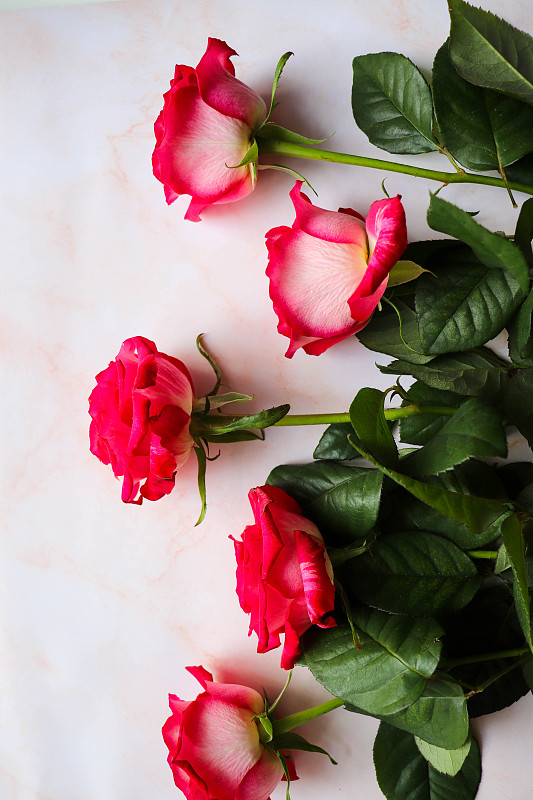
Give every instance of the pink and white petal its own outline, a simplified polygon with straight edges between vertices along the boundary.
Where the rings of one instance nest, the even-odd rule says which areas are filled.
[[[186,667],[186,671],[188,671],[202,686],[205,690],[208,683],[213,682],[213,675],[202,666],[200,665],[198,666],[192,666]]]
[[[265,749],[261,758],[246,775],[239,786],[235,796],[235,800],[268,800],[270,794],[275,788],[283,776],[283,769],[281,763],[275,753],[269,750]]]
[[[249,148],[250,132],[248,126],[239,120],[224,116],[204,103],[195,87],[189,87],[174,96],[172,108],[168,110],[168,122],[165,129],[165,134],[158,147],[159,179],[165,184],[169,185],[176,194],[188,194],[210,203],[215,202],[245,180],[251,184],[250,169],[246,167],[235,169],[230,168],[240,162]]]
[[[142,503],[142,496],[136,499],[139,488],[139,481],[134,481],[130,473],[124,467],[124,475],[121,494],[121,498],[123,502],[141,505]]]
[[[371,291],[375,290],[388,274],[390,270],[400,258],[407,246],[407,235],[405,213],[399,196],[375,202],[370,207],[365,223],[370,247],[369,271],[373,278]]]
[[[369,273],[357,288],[352,296],[348,299],[348,304],[352,318],[359,324],[356,330],[360,330],[368,323],[384,292],[387,286],[388,280],[388,274],[372,293],[367,293],[372,285],[372,279]]]
[[[206,784],[198,775],[193,768],[188,762],[181,760],[173,760],[169,754],[168,761],[171,767],[176,786],[183,792],[187,800],[212,800],[210,793]]]
[[[312,624],[320,624],[325,627],[333,627],[336,623],[330,619],[325,625],[325,619],[334,611],[335,597],[335,590],[331,570],[327,568],[329,560],[323,543],[301,531],[295,530],[295,539],[301,573],[308,616]]]
[[[270,296],[277,314],[291,330],[291,339],[296,334],[312,338],[328,338],[341,335],[349,335],[354,324],[347,302],[359,285],[367,268],[361,249],[355,245],[326,242],[299,231],[293,231],[291,235],[280,237],[270,249],[270,258],[266,273],[270,280]]]
[[[253,712],[227,703],[204,693],[183,712],[183,727],[180,757],[190,763],[201,778],[208,784],[210,795],[218,800],[233,800],[236,790],[247,773],[261,757],[264,747],[260,742],[257,724],[252,720]]]
[[[293,498],[283,490],[276,486],[266,485],[253,490],[249,494],[249,498],[252,492],[261,492],[261,496],[263,499],[263,508],[270,502],[275,502],[275,508],[279,510],[283,509],[294,514],[302,514],[302,509],[295,499]]]
[[[293,228],[302,230],[311,236],[330,242],[350,244],[356,245],[362,249],[362,257],[367,261],[368,254],[368,244],[364,221],[358,213],[351,210],[334,211],[326,210],[312,204],[310,200],[301,190],[303,183],[298,180],[290,193],[296,213],[296,218]]]
[[[266,107],[262,98],[249,87],[234,77],[235,71],[230,58],[238,54],[224,42],[218,39],[209,38],[207,49],[196,69],[199,90],[202,98],[207,104],[222,114],[240,120],[253,130],[266,118]]]
[[[205,687],[205,691],[212,697],[238,707],[249,710],[254,714],[259,714],[264,712],[264,699],[258,692],[250,687],[236,684],[228,684],[213,682],[208,682]]]
[[[280,665],[282,669],[291,670],[295,665],[295,663],[300,653],[299,636],[292,624],[287,621],[285,625],[285,636]],[[310,621],[306,627],[310,627]]]
[[[223,194],[213,201],[208,201],[199,197],[192,197],[186,213],[184,217],[186,220],[196,222],[201,221],[201,214],[209,205],[222,204],[237,201],[249,195],[254,190],[255,181],[248,166],[238,170],[241,177],[241,181],[232,186]],[[249,170],[245,173],[243,170]]]
[[[166,112],[169,105],[172,101],[173,95],[186,88],[191,87],[197,88],[196,72],[193,68],[185,65],[176,65],[174,76],[170,83],[170,89],[163,95],[164,105],[154,125],[154,131],[156,139],[156,146],[153,156],[153,165],[155,177],[161,180],[161,176],[155,172],[159,167],[159,160],[157,152],[157,148],[165,134],[165,130]]]
[[[293,353],[300,347],[308,354],[318,356],[337,343],[345,339],[354,334],[364,326],[368,320],[363,324],[359,324],[355,323],[351,329],[340,335],[335,337],[330,337],[326,339],[321,339],[311,340],[307,343],[303,342],[294,346]],[[286,352],[285,356],[292,357],[292,354],[288,356],[289,351]]]

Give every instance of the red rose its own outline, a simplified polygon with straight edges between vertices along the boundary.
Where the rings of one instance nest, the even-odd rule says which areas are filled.
[[[89,397],[89,412],[92,419],[90,427],[90,450],[105,464],[111,464],[115,477],[123,476],[122,501],[141,504],[143,499],[156,500],[173,491],[175,471],[186,462],[194,444],[189,428],[193,399],[192,379],[182,361],[157,351],[154,343],[142,337],[133,337],[124,342],[116,359],[96,377],[97,385]],[[140,497],[136,500],[141,480]]]
[[[266,106],[261,97],[234,77],[235,71],[230,59],[236,53],[223,41],[210,38],[204,55],[195,69],[187,66],[176,66],[170,89],[164,96],[164,106],[155,124],[156,144],[152,159],[154,176],[164,184],[166,200],[170,204],[181,194],[191,195],[191,201],[184,218],[199,222],[201,212],[210,204],[231,202],[246,196],[254,189],[254,164],[231,168],[240,163],[250,147],[254,132],[266,118]]]
[[[188,800],[266,800],[283,776],[283,768],[275,752],[262,743],[254,716],[264,714],[265,702],[262,696],[251,688],[239,685],[215,683],[211,675],[202,667],[188,667],[188,671],[201,683],[204,690],[194,701],[183,701],[174,695],[168,696],[172,714],[163,727],[163,738],[169,750],[168,762],[172,770],[176,786],[183,792]]]
[[[242,610],[251,615],[249,634],[253,629],[259,638],[257,652],[264,652],[280,646],[280,633],[285,634],[281,662],[282,668],[291,670],[299,653],[299,637],[313,624],[326,628],[336,626],[335,620],[330,615],[334,608],[335,593],[332,568],[321,534],[314,524],[303,516],[300,506],[282,490],[273,486],[265,486],[250,490],[249,499],[253,510],[255,522],[244,530],[241,541],[233,539],[237,564],[237,592]]]
[[[270,280],[270,296],[279,320],[278,331],[291,340],[285,355],[290,358],[301,346],[308,354],[319,355],[334,344],[359,331],[368,323],[387,285],[388,274],[407,246],[405,214],[399,197],[373,202],[365,221],[361,215],[350,209],[341,209],[337,212],[325,210],[313,205],[301,190],[302,182],[297,182],[290,193],[297,216],[291,229],[285,226],[272,229],[266,235],[269,261],[266,273]]]

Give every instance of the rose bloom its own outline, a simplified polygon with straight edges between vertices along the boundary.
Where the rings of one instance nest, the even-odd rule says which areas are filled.
[[[154,176],[163,183],[167,204],[171,203],[181,194],[191,195],[191,200],[184,219],[199,221],[201,212],[209,205],[240,200],[254,189],[254,173],[251,165],[230,169],[240,163],[250,147],[254,132],[263,122],[267,114],[264,100],[250,88],[235,78],[235,69],[229,58],[237,54],[224,41],[209,38],[206,52],[196,68],[181,65],[175,67],[175,74],[168,91],[164,96],[164,106],[155,124],[156,144],[152,159]]]
[[[187,667],[188,671],[200,682],[204,690],[194,701],[183,701],[173,694],[168,697],[172,714],[163,727],[163,738],[169,750],[168,762],[172,770],[176,786],[183,792],[188,800],[266,800],[283,776],[283,768],[274,751],[267,748],[260,740],[258,725],[253,717],[265,712],[264,698],[253,689],[239,685],[215,683],[209,672],[202,667]]]
[[[254,516],[254,524],[246,527],[242,535],[242,541],[233,539],[237,564],[237,592],[242,610],[251,615],[249,634],[254,630],[258,637],[258,652],[266,652],[280,645],[280,634],[284,632],[284,643],[281,659],[281,668],[292,669],[300,652],[299,637],[314,624],[324,628],[337,625],[331,615],[334,608],[335,594],[332,567],[320,532],[312,522],[304,517],[298,503],[278,487],[264,486],[250,490],[249,497]]]
[[[123,476],[122,501],[141,504],[143,499],[156,500],[171,492],[174,486],[176,470],[187,461],[194,443],[189,430],[193,399],[193,383],[188,371],[181,361],[158,351],[154,343],[138,335],[124,342],[116,359],[96,377],[97,385],[89,397],[89,412],[92,419],[90,427],[90,450],[105,464],[111,464],[115,477]],[[136,499],[140,488],[140,497]]]
[[[405,213],[399,197],[373,202],[366,219],[351,209],[341,209],[337,212],[325,210],[313,205],[301,189],[303,183],[299,180],[290,193],[297,214],[292,228],[284,226],[272,229],[265,236],[270,259],[266,272],[270,280],[270,296],[279,320],[278,331],[291,340],[285,356],[291,358],[299,347],[311,355],[318,355],[339,341],[361,330],[369,322],[376,307],[387,286],[388,274],[407,246]]]

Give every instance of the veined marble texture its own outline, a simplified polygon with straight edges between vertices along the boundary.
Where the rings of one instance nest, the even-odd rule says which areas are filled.
[[[353,122],[350,103],[352,57],[388,49],[403,53],[427,72],[450,27],[445,0],[269,0],[197,0],[126,0],[119,2],[3,12],[0,16],[1,140],[2,361],[3,519],[0,624],[0,797],[4,800],[168,800],[181,796],[173,783],[160,730],[168,714],[167,693],[193,698],[199,687],[183,667],[201,663],[221,681],[247,683],[275,696],[287,677],[279,668],[280,650],[259,656],[235,594],[235,562],[230,534],[237,536],[252,519],[246,495],[279,463],[309,461],[322,427],[268,430],[266,441],[222,446],[221,458],[207,467],[207,520],[195,529],[200,506],[194,457],[178,474],[175,490],[165,499],[138,507],[121,503],[119,481],[89,453],[87,400],[97,374],[115,357],[124,338],[142,334],[188,365],[200,394],[210,389],[213,374],[194,348],[198,332],[219,362],[227,387],[254,395],[253,410],[290,401],[294,413],[344,411],[361,385],[386,387],[390,380],[373,367],[378,357],[349,338],[317,358],[299,351],[291,361],[283,357],[288,341],[278,333],[268,290],[264,233],[274,226],[293,223],[290,176],[262,171],[255,192],[242,202],[208,209],[198,225],[183,220],[188,198],[166,205],[161,184],[152,176],[153,125],[177,63],[196,66],[211,35],[226,40],[241,56],[234,60],[238,77],[268,99],[275,65],[283,52],[294,51],[280,82],[275,120],[315,138],[332,135],[327,147],[368,156],[377,153]],[[338,710],[301,730],[310,740],[328,749],[340,764],[335,767],[322,755],[296,753],[299,780],[291,789],[293,800],[321,800],[327,797],[379,799],[371,755],[377,721]],[[478,800],[521,800],[533,796],[530,752],[532,695],[506,710],[475,722],[485,766]],[[381,193],[382,172],[302,161],[291,164],[311,181],[324,208],[352,207],[364,214]],[[505,195],[487,187],[449,187],[444,196],[470,210],[482,209],[478,221],[492,229],[513,229],[516,215]],[[430,183],[392,173],[385,178],[388,193],[403,195],[410,239],[425,238]],[[330,695],[299,667],[281,709],[284,714],[322,702]],[[483,0],[482,5],[533,34],[530,2],[526,0]],[[424,156],[427,167],[447,169],[439,155]],[[281,783],[271,798],[282,800],[286,786]]]

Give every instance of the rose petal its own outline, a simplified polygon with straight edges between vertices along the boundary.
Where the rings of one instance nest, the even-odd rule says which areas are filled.
[[[337,212],[326,210],[312,204],[308,196],[302,192],[303,181],[297,181],[290,194],[296,213],[296,218],[292,228],[298,228],[311,236],[324,241],[358,245],[363,251],[366,264],[368,251],[368,243],[364,220],[362,216],[351,209],[341,209]]]
[[[230,58],[238,54],[224,42],[218,39],[209,38],[207,49],[196,69],[199,90],[203,101],[222,114],[242,121],[249,129],[253,129],[261,123],[266,116],[266,107],[263,99],[249,87],[234,77],[235,71]]]
[[[239,786],[235,795],[235,800],[267,800],[270,794],[275,788],[283,776],[283,768],[277,756],[271,751],[265,749],[260,759],[254,766],[245,776]]]
[[[218,800],[231,800],[244,777],[260,759],[264,749],[260,741],[257,726],[252,720],[253,712],[202,693],[183,713],[182,743],[180,753],[180,760],[184,760],[193,765],[196,773],[204,778],[208,786],[210,795]]]

